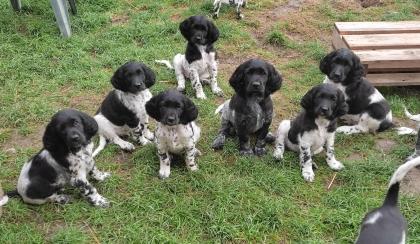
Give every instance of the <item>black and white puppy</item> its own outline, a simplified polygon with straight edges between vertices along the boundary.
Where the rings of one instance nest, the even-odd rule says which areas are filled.
[[[192,101],[183,94],[175,90],[169,90],[159,93],[146,103],[146,109],[148,114],[157,121],[157,128],[155,132],[155,141],[157,148],[160,165],[159,176],[163,179],[168,178],[170,174],[171,155],[185,155],[185,161],[188,168],[192,171],[198,170],[198,167],[195,161],[195,156],[200,152],[196,149],[196,145],[200,137],[200,129],[195,122],[198,116],[198,112],[197,108]]]
[[[154,84],[156,79],[153,71],[143,63],[131,61],[118,68],[111,79],[111,83],[115,89],[108,93],[94,117],[99,126],[99,145],[93,154],[94,157],[110,142],[117,144],[121,149],[130,151],[135,149],[133,144],[120,138],[120,136],[131,136],[141,145],[149,143],[154,137],[148,128],[148,116],[145,109],[146,102],[150,100],[152,95],[148,88]]]
[[[245,0],[215,0],[213,4],[214,12],[213,16],[214,18],[218,18],[219,16],[219,12],[222,5],[222,4],[226,4],[233,5],[236,7],[237,19],[241,19],[244,17],[242,13],[241,12],[241,7],[246,7],[247,1]]]
[[[407,229],[407,224],[397,205],[398,201],[399,189],[400,183],[406,174],[415,167],[420,165],[420,157],[417,157],[401,165],[394,173],[390,181],[388,191],[382,206],[372,211],[365,216],[362,222],[360,232],[356,242],[358,244],[369,244],[373,243],[390,244],[406,243]]]
[[[164,64],[169,68],[175,70],[176,77],[178,84],[177,90],[184,93],[185,87],[185,80],[187,79],[191,80],[192,86],[196,93],[196,97],[202,99],[207,99],[203,89],[202,83],[210,83],[211,89],[213,93],[219,96],[223,96],[223,93],[217,82],[218,66],[216,59],[216,51],[213,45],[217,40],[219,36],[219,30],[214,24],[214,23],[204,16],[192,16],[182,22],[179,27],[181,33],[188,42],[185,55],[183,54],[178,54],[173,58],[173,67],[168,60],[156,60],[156,62]]]
[[[417,130],[410,128],[405,127],[401,127],[397,128],[399,136],[400,135],[417,135],[417,139],[416,146],[414,153],[410,156],[409,156],[407,160],[410,160],[416,157],[419,157],[420,155],[420,114],[414,115],[410,113],[407,109],[408,108],[404,108],[405,112],[405,115],[411,120],[417,123]]]
[[[324,83],[334,84],[338,88],[343,91],[347,102],[349,106],[349,110],[347,114],[342,117],[348,125],[337,128],[337,132],[347,134],[362,133],[366,133],[370,132],[374,133],[383,131],[393,126],[392,119],[392,113],[389,104],[382,95],[368,80],[363,77],[364,73],[364,68],[359,58],[351,50],[342,48],[332,52],[322,59],[320,65],[320,69],[326,76]]]
[[[313,164],[311,156],[320,153],[325,146],[327,155],[327,163],[332,170],[340,170],[344,168],[343,164],[335,159],[334,148],[335,132],[337,125],[337,121],[339,117],[347,113],[348,109],[348,105],[345,101],[344,94],[334,86],[329,84],[322,84],[312,88],[310,91],[305,94],[301,101],[301,105],[303,109],[297,117],[292,122],[289,120],[283,120],[278,127],[275,151],[274,152],[274,157],[279,160],[283,159],[284,151],[286,147],[291,150],[299,153],[300,163],[302,170],[302,175],[306,181],[313,182],[315,175],[312,168]]]
[[[43,204],[47,202],[67,203],[70,199],[68,196],[61,193],[62,189],[68,185],[78,188],[83,196],[91,203],[96,206],[105,207],[109,205],[109,202],[97,192],[96,188],[88,181],[88,175],[98,181],[102,181],[111,174],[99,171],[96,167],[92,154],[93,144],[90,139],[98,132],[98,125],[92,117],[82,112],[71,109],[64,109],[55,114],[47,126],[43,138],[43,149],[23,165],[17,186],[17,192],[22,198],[24,202],[31,204]]]
[[[222,116],[221,127],[217,136],[212,145],[212,149],[222,149],[227,135],[238,135],[240,146],[240,153],[244,155],[250,155],[254,153],[259,156],[265,154],[265,148],[266,142],[274,140],[268,132],[272,121],[273,113],[273,103],[270,95],[281,88],[282,78],[274,66],[262,60],[256,59],[251,59],[240,65],[234,72],[229,81],[236,92],[232,98],[217,108],[216,113],[221,112]],[[252,134],[256,135],[257,140],[254,148],[251,147],[250,138]]]

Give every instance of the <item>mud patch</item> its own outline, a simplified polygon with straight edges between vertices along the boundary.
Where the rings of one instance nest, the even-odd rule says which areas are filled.
[[[360,0],[360,3],[363,8],[374,7],[374,6],[378,6],[382,4],[382,1],[380,0]]]
[[[359,153],[355,152],[357,153],[353,153],[348,156],[345,160],[348,161],[356,161],[363,160],[363,155]]]
[[[404,194],[411,196],[420,196],[420,169],[418,168],[413,168],[413,169],[409,171],[403,180],[401,184],[401,192]]]
[[[125,24],[129,21],[130,17],[126,14],[121,14],[117,15],[113,15],[111,18],[111,24],[114,25],[121,25]]]
[[[380,139],[376,141],[375,146],[376,149],[384,153],[388,153],[389,152],[393,149],[396,144],[396,142],[391,140],[385,139]]]
[[[35,132],[27,135],[23,135],[16,129],[11,129],[4,132],[8,134],[9,135],[7,140],[0,147],[2,150],[8,154],[14,154],[16,153],[18,149],[31,148],[31,147],[36,148],[40,148],[42,144],[42,137],[45,129],[43,127],[39,127],[32,130]]]

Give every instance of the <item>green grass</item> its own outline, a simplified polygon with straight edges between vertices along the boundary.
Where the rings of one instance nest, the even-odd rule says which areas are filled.
[[[200,111],[198,122],[203,130],[198,147],[204,154],[198,159],[200,170],[191,174],[184,165],[174,165],[169,179],[162,181],[157,176],[159,166],[155,146],[140,147],[133,153],[123,153],[115,146],[108,146],[96,160],[100,169],[112,172],[112,177],[103,183],[94,183],[100,193],[113,202],[111,208],[99,209],[91,206],[74,190],[68,189],[74,202],[64,206],[49,204],[41,206],[29,206],[14,198],[3,209],[3,215],[0,220],[0,243],[90,243],[94,242],[115,243],[165,242],[170,243],[255,242],[352,243],[357,235],[360,222],[366,212],[380,205],[383,200],[389,178],[393,171],[413,150],[415,139],[411,137],[398,137],[393,130],[376,135],[336,136],[336,154],[346,167],[337,177],[331,190],[326,189],[334,173],[326,166],[323,155],[314,158],[320,167],[316,172],[315,183],[307,184],[301,177],[296,153],[286,152],[283,163],[275,162],[270,153],[260,158],[239,156],[236,141],[229,141],[222,152],[213,152],[210,145],[217,132],[220,122],[213,110],[221,103],[206,86],[205,91],[209,99],[205,101],[194,100]],[[153,94],[176,85],[174,72],[154,63],[154,59],[171,59],[175,53],[184,52],[185,42],[178,30],[178,23],[192,14],[211,14],[211,0],[130,0],[125,1],[103,0],[78,1],[79,14],[72,17],[73,36],[69,39],[60,38],[48,1],[23,1],[24,10],[17,14],[12,11],[7,0],[0,3],[0,132],[0,178],[3,189],[14,189],[22,164],[40,149],[42,130],[57,110],[66,107],[72,107],[93,114],[106,93],[111,89],[109,80],[114,70],[128,60],[140,60],[150,66],[156,72],[159,82],[151,89]],[[257,56],[270,61],[281,71],[285,79],[284,86],[274,97],[276,113],[272,131],[281,119],[290,118],[298,112],[300,99],[310,87],[321,82],[324,76],[318,70],[319,60],[328,52],[330,29],[334,21],[389,20],[419,19],[419,0],[396,1],[388,0],[379,7],[364,9],[344,6],[331,1],[320,0],[302,8],[299,16],[291,16],[275,23],[267,20],[265,16],[279,2],[274,0],[250,1],[243,21],[236,21],[233,8],[224,7],[216,23],[222,34],[216,46],[220,56],[220,83],[227,97],[233,93],[227,82],[234,68],[248,58]],[[391,104],[395,118],[404,119],[402,107],[405,103],[412,112],[419,113],[420,101],[418,88],[386,88],[381,90]],[[418,198],[401,196],[400,207],[409,224],[409,243],[420,243],[420,203]],[[376,146],[376,140],[391,140],[396,143],[391,149],[383,151]],[[285,50],[269,43],[288,44]],[[186,93],[193,98],[193,91],[188,84]],[[255,34],[263,26],[266,33]]]

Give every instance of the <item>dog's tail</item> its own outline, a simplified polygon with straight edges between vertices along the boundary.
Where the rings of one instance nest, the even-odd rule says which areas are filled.
[[[97,148],[95,150],[92,155],[93,158],[102,151],[105,147],[107,143],[107,141],[105,137],[101,135],[99,135],[99,144]]]
[[[219,114],[223,110],[224,106],[227,106],[229,104],[230,100],[230,99],[226,101],[217,107],[215,111],[215,115]]]
[[[406,127],[401,127],[397,128],[397,133],[400,135],[417,135],[418,132],[414,129]],[[413,115],[409,112],[405,106],[404,105],[404,110],[405,114],[409,119],[414,121],[417,122],[417,123],[420,128],[420,114],[418,115]]]
[[[174,68],[170,61],[168,60],[155,60],[156,63],[163,64],[167,66],[168,68],[173,70]]]
[[[404,107],[405,115],[410,119],[417,122],[418,123],[420,123],[420,114],[416,115],[412,115],[407,109],[404,105]]]
[[[389,188],[383,205],[393,206],[397,206],[399,190],[400,183],[406,174],[413,168],[419,165],[420,165],[420,157],[416,157],[400,166],[399,167],[394,173],[391,179],[389,184]]]
[[[8,201],[9,199],[8,195],[4,195],[3,197],[0,197],[0,206],[1,206],[5,205]]]

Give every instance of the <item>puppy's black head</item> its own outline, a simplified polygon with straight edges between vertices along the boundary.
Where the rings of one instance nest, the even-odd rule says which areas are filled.
[[[181,32],[185,39],[186,39],[190,42],[201,45],[208,45],[216,42],[219,36],[219,31],[215,25],[208,18],[204,16],[193,16],[188,18],[181,23],[179,27]]]
[[[243,97],[254,97],[262,99],[268,96],[276,91],[281,88],[282,78],[281,76],[274,67],[274,66],[262,60],[256,59],[252,59],[245,62],[238,67],[233,74],[229,81],[230,84],[234,89],[237,94]]]
[[[181,123],[183,124],[187,124],[193,121],[197,118],[198,114],[198,110],[194,104],[191,100],[181,93],[175,90],[167,90],[169,91],[162,92],[155,96],[150,100],[146,103],[146,110],[149,115],[156,120],[166,125],[173,126]]]
[[[136,94],[150,87],[154,84],[156,79],[153,71],[148,67],[144,64],[138,62],[130,61],[118,68],[111,79],[111,82],[115,89]]]
[[[98,132],[98,124],[92,117],[82,112],[72,109],[64,109],[55,114],[47,126],[43,138],[43,142],[44,146],[47,150],[52,151],[57,148],[63,147],[72,152],[76,152],[89,143],[91,138]]]
[[[348,106],[345,100],[343,92],[334,86],[330,84],[322,84],[312,88],[310,91],[305,94],[301,101],[301,105],[308,113],[312,114],[317,117],[320,116],[330,119],[334,119],[346,114],[348,111]]]
[[[332,52],[322,59],[320,63],[320,70],[329,77],[328,78],[334,82],[339,83],[343,82],[347,80],[353,81],[360,80],[364,74],[364,68],[358,56],[355,55],[352,51],[348,49],[343,48]]]

